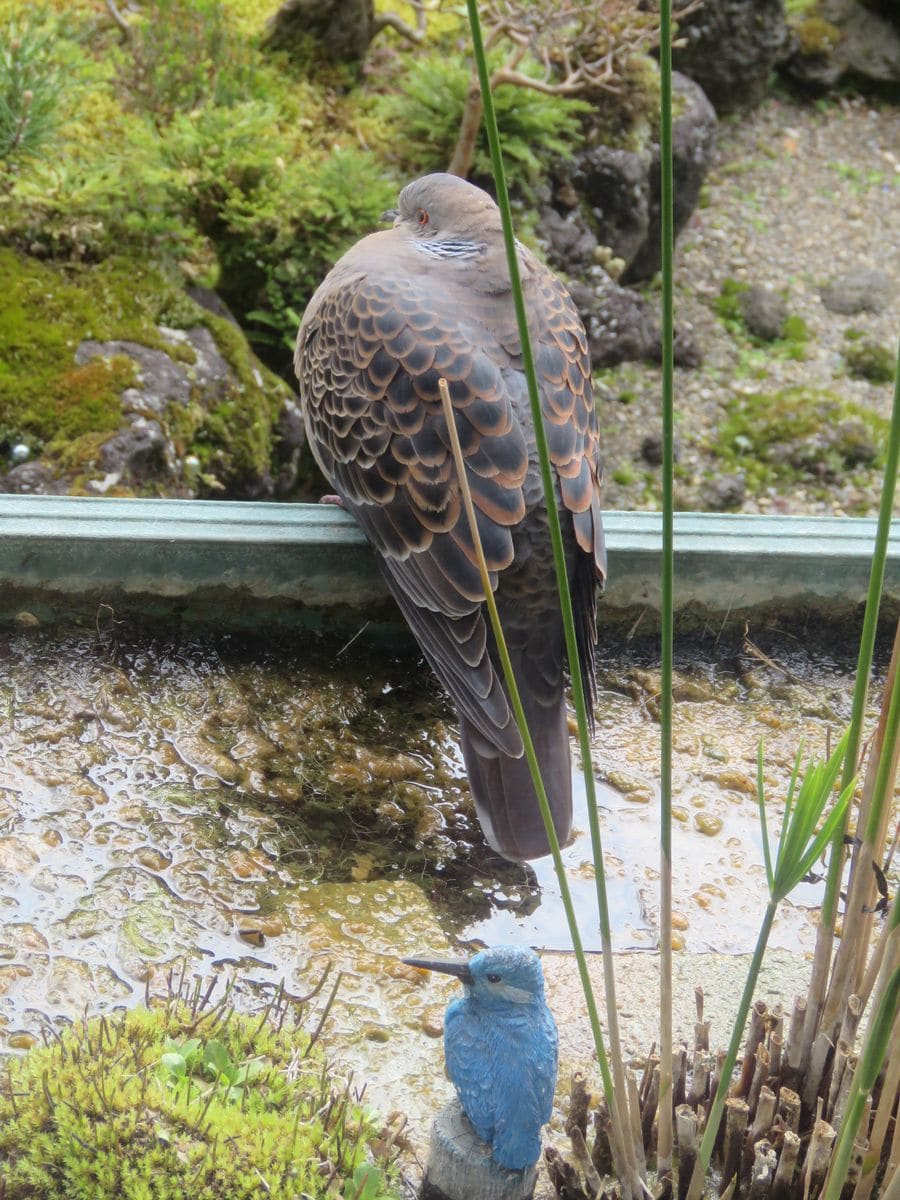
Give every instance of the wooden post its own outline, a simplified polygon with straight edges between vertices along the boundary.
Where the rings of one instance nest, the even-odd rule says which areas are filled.
[[[821,1191],[830,1162],[832,1148],[836,1135],[834,1128],[824,1119],[818,1118],[815,1122],[810,1140],[803,1171],[804,1197],[810,1196],[815,1200]]]
[[[685,1100],[696,1111],[706,1098],[710,1072],[709,1065],[709,1056],[701,1050],[695,1050],[691,1076],[691,1083]]]
[[[537,1174],[536,1165],[519,1171],[508,1170],[497,1165],[491,1155],[491,1148],[477,1137],[457,1099],[453,1099],[436,1117],[432,1127],[427,1165],[419,1200],[504,1200],[532,1200]]]

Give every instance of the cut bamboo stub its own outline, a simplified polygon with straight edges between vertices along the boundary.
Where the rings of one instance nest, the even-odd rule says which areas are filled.
[[[792,1195],[792,1186],[795,1169],[801,1146],[801,1141],[798,1135],[790,1130],[786,1130],[783,1135],[782,1148],[772,1187],[771,1200],[785,1200]]]

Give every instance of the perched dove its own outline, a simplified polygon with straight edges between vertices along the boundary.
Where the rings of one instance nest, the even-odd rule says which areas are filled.
[[[461,498],[437,381],[447,379],[490,577],[559,838],[566,841],[571,827],[571,775],[564,677],[565,650],[546,513],[498,207],[484,191],[454,176],[435,173],[403,188],[391,228],[365,237],[344,255],[315,292],[299,329],[295,361],[309,443],[320,468],[377,551],[385,579],[429,662],[458,707],[463,752],[479,820],[489,844],[506,859],[523,860],[547,854],[549,846],[491,632],[472,539]],[[579,658],[589,705],[593,698],[597,592],[606,572],[599,502],[601,463],[584,328],[564,287],[532,253],[520,245],[519,258],[575,611]]]

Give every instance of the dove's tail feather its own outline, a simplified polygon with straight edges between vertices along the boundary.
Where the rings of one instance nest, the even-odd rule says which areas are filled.
[[[550,847],[526,757],[513,758],[490,746],[466,718],[460,717],[461,745],[478,818],[487,841],[498,854],[513,861],[534,859],[549,853]],[[565,690],[561,679],[558,687],[540,695],[529,687],[522,688],[521,695],[559,843],[563,846],[570,835],[572,818],[572,781]]]

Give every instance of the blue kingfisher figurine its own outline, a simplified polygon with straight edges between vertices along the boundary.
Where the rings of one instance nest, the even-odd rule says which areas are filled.
[[[463,1109],[478,1137],[492,1146],[492,1157],[497,1164],[510,1170],[524,1170],[538,1161],[541,1151],[540,1129],[550,1119],[558,1068],[558,1035],[555,1023],[544,997],[544,979],[539,957],[529,948],[501,946],[479,952],[468,963],[412,958],[402,960],[410,966],[454,975],[464,984],[465,996],[451,1001],[445,1012],[444,1041],[446,1067]]]

